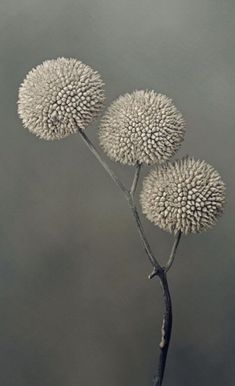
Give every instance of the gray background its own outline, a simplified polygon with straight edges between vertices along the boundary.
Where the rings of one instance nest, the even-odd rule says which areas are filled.
[[[164,386],[202,386],[215,385],[232,386],[235,380],[234,365],[234,279],[234,112],[235,90],[234,74],[235,62],[235,0],[161,0],[100,0],[0,0],[0,50],[1,54],[0,81],[1,147],[0,154],[1,192],[0,325],[0,386],[137,386],[150,385],[157,355],[161,324],[162,300],[159,282],[146,280],[150,267],[143,251],[125,200],[76,135],[62,141],[50,143],[39,140],[24,129],[17,115],[16,103],[19,84],[31,68],[46,59],[61,56],[78,58],[98,70],[106,81],[107,104],[120,94],[137,89],[153,88],[172,97],[188,122],[186,139],[178,155],[192,154],[213,164],[221,173],[227,185],[227,205],[225,215],[214,229],[202,235],[183,237],[175,264],[169,275],[174,305],[174,329]],[[143,220],[154,250],[163,262],[169,252],[172,237]],[[128,185],[133,173],[133,169],[110,163]],[[86,132],[96,141],[96,124]]]

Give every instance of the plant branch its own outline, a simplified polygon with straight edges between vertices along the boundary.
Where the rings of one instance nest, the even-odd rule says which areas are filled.
[[[145,248],[145,250],[154,268],[152,274],[150,274],[150,278],[158,276],[163,291],[164,305],[164,310],[161,333],[161,341],[159,345],[160,351],[157,368],[156,374],[153,380],[153,386],[161,386],[162,384],[165,370],[168,351],[171,337],[172,325],[172,306],[171,297],[168,285],[166,269],[162,268],[154,256],[151,250],[150,246],[146,237],[145,236],[140,220],[138,211],[134,201],[134,196],[137,186],[141,169],[141,165],[137,164],[130,193],[131,199],[130,204],[137,226],[139,233]],[[173,262],[177,247],[181,236],[181,232],[178,232],[170,255],[169,263],[168,270]]]
[[[131,187],[130,194],[132,197],[133,199],[134,197],[136,190],[140,174],[141,168],[142,165],[139,163],[137,163],[136,166],[133,182]]]
[[[84,132],[84,130],[80,128],[78,128],[79,133],[85,143],[88,147],[89,149],[97,159],[115,183],[120,189],[124,194],[127,200],[129,200],[129,192],[119,179],[108,165],[103,159],[100,155],[91,141]]]
[[[136,190],[137,185],[139,178],[141,165],[137,164],[135,173],[130,193],[126,188],[112,170],[101,156],[93,144],[81,128],[78,128],[79,133],[85,143],[96,158],[110,176],[112,179],[124,194],[124,195],[127,200],[131,210],[134,218],[136,222],[137,228],[145,250],[150,262],[156,271],[157,272],[162,269],[160,265],[154,255],[149,244],[144,232],[143,228],[136,206],[134,202],[134,198],[133,196]]]
[[[149,276],[150,279],[157,275],[159,278],[163,292],[165,310],[164,311],[162,329],[162,333],[160,345],[160,352],[157,370],[156,374],[153,380],[153,386],[160,386],[162,385],[168,350],[170,342],[172,325],[172,306],[170,293],[167,278],[167,272],[173,263],[175,255],[181,236],[181,232],[177,233],[171,252],[170,256],[165,268],[161,266],[152,251],[149,243],[145,234],[134,198],[140,176],[141,164],[137,163],[133,180],[130,191],[125,187],[113,171],[103,159],[93,144],[81,128],[77,128],[83,140],[90,150],[123,193],[128,202],[130,208],[136,223],[138,232],[149,260],[153,267],[153,271]]]
[[[164,311],[161,334],[161,341],[159,346],[160,348],[160,353],[158,363],[157,372],[153,380],[153,386],[161,386],[163,381],[164,374],[166,365],[166,361],[171,337],[172,325],[172,304],[171,297],[168,285],[167,276],[165,271],[158,274],[161,285],[163,291],[164,303],[165,310]]]
[[[134,202],[133,197],[130,197],[129,204],[130,207],[137,226],[137,229],[142,242],[146,253],[149,259],[149,260],[153,267],[156,273],[162,270],[162,268],[154,255],[152,251],[149,243],[146,236],[145,235],[144,231],[139,215],[137,208]]]
[[[170,255],[169,259],[165,267],[165,271],[168,272],[172,265],[173,264],[177,249],[181,238],[182,232],[179,230],[176,235],[174,241],[174,242]]]
[[[134,218],[136,223],[137,229],[142,242],[146,253],[150,261],[150,262],[156,271],[157,272],[162,269],[159,263],[153,253],[144,231],[137,208],[135,202],[134,197],[137,187],[139,179],[141,168],[141,164],[137,162],[134,176],[133,181],[130,192],[130,196],[128,202]]]

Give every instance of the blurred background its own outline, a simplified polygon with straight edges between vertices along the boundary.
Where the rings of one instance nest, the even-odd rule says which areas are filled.
[[[147,276],[151,269],[140,242],[125,199],[76,135],[59,142],[42,142],[24,129],[17,115],[17,101],[18,87],[29,70],[46,59],[62,56],[78,58],[99,71],[106,82],[107,104],[121,94],[137,89],[153,89],[171,96],[187,121],[187,133],[178,157],[189,154],[207,161],[218,169],[227,185],[227,203],[225,215],[214,229],[206,233],[182,238],[175,263],[169,275],[174,307],[174,324],[164,386],[233,386],[235,381],[234,358],[234,326],[235,318],[234,295],[234,226],[235,206],[234,158],[235,44],[235,4],[233,0],[160,0],[99,0],[0,0],[0,93],[1,139],[0,143],[1,221],[0,296],[0,386],[137,386],[150,385],[157,358],[163,307],[161,290],[157,280],[148,281]],[[173,237],[142,219],[152,247],[162,262],[167,260]],[[109,162],[127,185],[131,183],[134,169]],[[98,122],[86,132],[97,143]]]

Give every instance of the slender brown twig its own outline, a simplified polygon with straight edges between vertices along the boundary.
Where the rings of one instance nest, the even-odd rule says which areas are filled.
[[[167,276],[167,271],[169,270],[173,263],[175,255],[181,236],[181,232],[178,232],[175,238],[169,259],[165,267],[162,267],[153,253],[144,231],[142,224],[134,198],[140,176],[141,164],[137,163],[133,180],[130,190],[125,187],[113,171],[104,160],[88,137],[86,135],[82,129],[78,128],[79,133],[87,146],[115,183],[123,193],[128,202],[131,211],[136,223],[138,232],[149,260],[153,267],[153,272],[148,276],[151,280],[155,275],[159,278],[163,292],[164,304],[164,312],[162,326],[160,348],[160,352],[156,374],[153,380],[153,386],[161,386],[162,384],[165,370],[167,355],[171,337],[172,323],[172,306],[171,297],[168,285]]]

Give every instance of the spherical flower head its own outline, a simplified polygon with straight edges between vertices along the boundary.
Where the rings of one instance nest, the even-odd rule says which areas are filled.
[[[172,157],[179,147],[184,138],[185,126],[184,120],[181,113],[175,107],[171,99],[164,95],[155,93],[154,91],[136,91],[131,94],[126,94],[120,97],[112,103],[103,117],[101,123],[99,134],[100,143],[103,149],[109,157],[115,161],[131,165],[138,163],[152,164],[165,161]]]
[[[99,74],[87,65],[76,59],[57,58],[52,60],[45,61],[29,72],[19,89],[18,112],[23,122],[24,126],[37,136],[43,139],[49,140],[60,139],[68,136],[69,134],[76,133],[79,127],[83,129],[99,114],[104,102],[104,84]]]
[[[225,200],[225,186],[218,172],[210,165],[205,162],[187,157],[172,163],[169,162],[152,170],[149,175],[145,178],[140,198],[143,212],[151,222],[163,229],[172,232],[180,231],[185,234],[202,232],[213,226],[223,211]]]

